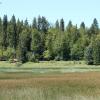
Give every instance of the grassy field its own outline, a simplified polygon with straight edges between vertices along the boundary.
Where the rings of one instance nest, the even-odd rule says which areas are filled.
[[[31,63],[30,62],[22,65],[18,64],[11,64],[8,62],[0,62],[0,100],[100,100],[100,66],[89,66],[87,65],[83,62],[59,62],[52,61],[50,62]]]
[[[24,64],[14,63],[4,62],[0,62],[0,72],[23,72],[30,73],[30,72],[35,74],[44,73],[55,73],[53,74],[58,73],[74,72],[85,72],[96,71],[100,71],[100,66],[94,66],[96,65],[89,66],[91,65],[86,65],[85,62],[81,61],[80,62],[78,61],[48,61],[50,62],[46,61],[42,62],[44,61],[38,63],[34,63],[30,62]]]
[[[60,74],[52,75],[54,74],[46,75],[34,75],[31,73],[1,73],[0,76],[0,100],[100,100],[100,73],[98,72],[89,72],[87,73],[69,73],[58,75]]]
[[[72,67],[91,67],[88,65],[86,65],[84,61],[41,61],[38,63],[28,62],[24,64],[14,63],[9,63],[9,61],[1,61],[0,63],[0,67],[7,68],[21,67],[26,68],[56,68],[69,67],[69,66]],[[96,67],[95,64],[94,66]]]

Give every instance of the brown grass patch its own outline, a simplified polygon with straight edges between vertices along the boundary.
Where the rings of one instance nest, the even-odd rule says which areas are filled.
[[[1,100],[80,100],[81,97],[81,100],[99,100],[100,98],[99,93],[100,95],[100,73],[98,72],[90,72],[88,73],[71,73],[56,75],[51,74],[47,75],[34,75],[31,73],[1,73],[0,76],[0,98],[3,98]]]
[[[99,88],[100,84],[100,73],[98,72],[90,72],[86,73],[72,73],[53,75],[33,75],[29,73],[30,74],[26,74],[24,73],[20,75],[21,74],[12,73],[14,74],[7,73],[9,74],[0,74],[0,87],[6,87],[11,88],[9,87],[24,86],[32,86],[34,87],[36,85],[40,85],[40,84],[45,86],[57,84],[69,84],[67,83],[74,84],[89,85],[91,86],[92,85],[98,86]]]

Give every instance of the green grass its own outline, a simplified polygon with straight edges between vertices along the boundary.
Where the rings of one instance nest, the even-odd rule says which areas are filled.
[[[68,66],[72,67],[75,66],[73,67],[77,67],[80,66],[78,67],[82,66],[80,67],[88,66],[82,61],[74,61],[76,62],[72,61],[42,61],[38,63],[36,63],[28,62],[19,66],[19,64],[11,63],[10,63],[7,61],[1,61],[0,63],[0,67],[8,68],[11,67],[9,68],[18,67],[28,68],[26,67],[31,68],[38,68],[36,67],[41,68],[52,68],[50,67],[55,68],[55,67],[57,68],[61,67],[59,68],[64,67],[70,67]]]
[[[100,71],[100,66],[94,66],[96,65],[90,66],[91,65],[86,65],[84,61],[41,61],[43,62],[36,63],[28,62],[24,64],[14,63],[4,62],[0,62],[0,72],[24,72],[22,73],[27,72],[37,74],[42,73],[40,74],[47,73],[59,73],[74,72],[85,72],[96,71]]]
[[[100,67],[100,64],[99,66],[91,65],[93,66],[89,65],[86,65],[84,61],[41,61],[38,63],[28,62],[24,64],[14,63],[9,63],[9,61],[0,61],[0,67],[9,68],[17,67],[30,68],[58,68],[67,67],[65,68],[69,67],[73,67],[71,68],[76,67]]]

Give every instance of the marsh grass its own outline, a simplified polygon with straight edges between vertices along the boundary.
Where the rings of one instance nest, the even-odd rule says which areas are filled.
[[[99,100],[100,98],[99,94],[98,96],[91,96],[79,94],[73,94],[75,95],[71,94],[73,95],[68,95],[61,93],[60,89],[59,91],[55,90],[47,89],[31,88],[26,88],[22,89],[22,88],[20,89],[15,89],[7,90],[3,90],[1,94],[0,92],[0,99],[3,100]]]
[[[19,68],[14,62],[14,64],[7,62],[0,62],[0,100],[100,100],[100,66],[91,66],[87,65],[82,61],[78,62],[68,61],[67,62],[61,61],[60,62],[54,61],[48,61],[50,62],[45,62],[33,63],[29,62],[22,65],[21,64]]]
[[[61,74],[54,75],[56,74],[48,75],[43,74],[45,75],[38,74],[40,75],[35,75],[27,73],[22,73],[20,74],[16,73],[10,74],[12,73],[6,73],[6,76],[4,73],[0,74],[0,100],[100,100],[100,73],[98,72],[90,72],[86,73],[73,73]],[[8,78],[9,76],[9,80]]]

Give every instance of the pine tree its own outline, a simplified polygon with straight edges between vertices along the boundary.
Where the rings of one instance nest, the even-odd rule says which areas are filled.
[[[96,65],[100,65],[100,36],[99,34],[93,43],[93,56],[94,64]]]
[[[94,63],[93,58],[93,47],[91,43],[85,50],[84,54],[84,58],[86,62],[86,64],[91,65],[95,64]]]
[[[16,50],[17,46],[17,33],[16,20],[15,16],[13,15],[11,20],[12,28],[12,45],[15,50]]]
[[[37,29],[37,21],[35,16],[33,20],[32,27],[33,29]]]
[[[42,31],[41,30],[42,25],[41,27],[42,20],[40,15],[38,18],[38,23],[37,28],[38,26],[38,31]]]
[[[21,22],[18,18],[16,25],[17,29],[16,33],[17,31],[17,38],[16,36],[17,42],[17,47],[19,43],[19,39],[21,32],[22,34],[23,28],[23,22]]]
[[[64,32],[64,27],[65,29],[63,17],[60,21],[60,30]]]
[[[32,36],[31,49],[35,55],[36,55],[38,59],[42,59],[43,58],[42,55],[43,57],[44,47],[44,42],[43,37],[44,39],[43,35],[44,34],[42,34],[38,31],[37,30],[33,30],[32,32]]]
[[[0,48],[2,48],[2,44],[1,46],[2,42],[2,19],[0,17]]]
[[[38,26],[37,24],[38,29],[37,27],[38,31],[41,31],[43,33],[47,33],[49,26],[49,24],[45,17],[41,16],[43,17],[39,16],[38,19]]]
[[[41,31],[45,33],[47,33],[49,25],[49,24],[45,17],[42,16],[41,23]]]
[[[73,27],[72,22],[73,21],[69,21],[68,25],[67,25],[66,29],[68,33],[71,33],[71,28]]]
[[[97,35],[98,33],[99,35],[99,27],[97,19],[95,18],[93,21],[93,23],[90,28],[88,32],[88,34],[89,38],[90,38]]]
[[[26,63],[24,62],[28,61],[27,54],[29,50],[27,49],[29,49],[31,45],[30,42],[31,44],[30,39],[30,34],[29,34],[27,29],[24,29],[20,35],[19,40],[18,50],[18,54],[17,55],[19,60],[23,62],[21,63]]]
[[[27,17],[23,24],[23,31],[25,28],[28,32],[30,30],[30,26],[28,22],[28,21]]]
[[[55,28],[59,30],[59,21],[57,20],[55,24]]]
[[[80,28],[86,29],[85,28],[85,23],[83,21],[80,26]]]
[[[81,36],[81,38],[85,36],[87,32],[85,25],[85,23],[83,21],[80,25],[79,32]]]
[[[8,25],[7,15],[4,15],[3,20],[3,26],[2,39],[2,47],[3,49],[7,49],[7,23]]]

